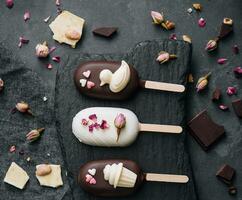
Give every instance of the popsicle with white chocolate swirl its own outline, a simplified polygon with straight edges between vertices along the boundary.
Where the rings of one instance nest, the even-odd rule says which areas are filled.
[[[183,85],[152,81],[144,80],[140,80],[138,76],[138,72],[131,66],[123,60],[121,62],[111,61],[91,61],[83,63],[77,68],[74,74],[74,78],[75,84],[78,89],[81,93],[86,95],[92,97],[103,99],[116,100],[122,100],[128,98],[141,87],[142,88],[152,89],[164,91],[175,92],[184,92],[185,88]]]
[[[104,107],[90,107],[92,108],[87,108],[77,113],[72,122],[72,130],[73,134],[77,137],[80,142],[90,145],[97,146],[117,147],[118,146],[127,146],[134,142],[137,137],[139,132],[146,132],[144,131],[154,132],[167,133],[178,134],[182,132],[182,127],[178,126],[170,125],[146,124],[139,122],[137,116],[131,111],[127,109],[120,108]]]
[[[98,160],[89,162],[85,164],[81,167],[79,172],[78,181],[82,188],[86,191],[96,196],[109,197],[127,196],[133,193],[141,186],[143,182],[148,181],[162,182],[171,183],[187,183],[190,179],[185,175],[160,174],[150,173],[143,173],[139,166],[135,162],[130,160],[116,159],[112,159],[108,160]]]

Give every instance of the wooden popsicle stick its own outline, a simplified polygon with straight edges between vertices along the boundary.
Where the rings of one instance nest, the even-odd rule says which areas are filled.
[[[168,83],[161,82],[149,81],[144,81],[144,83],[143,87],[149,89],[159,90],[173,92],[178,92],[180,93],[185,91],[185,87],[183,85]]]
[[[152,124],[139,123],[140,131],[148,132],[147,131],[153,132],[170,133],[178,134],[182,132],[182,130],[183,130],[181,126],[170,125],[166,125]]]
[[[187,183],[189,181],[189,177],[185,175],[178,175],[164,174],[148,173],[146,174],[145,175],[145,180],[148,181],[162,182],[177,183]]]

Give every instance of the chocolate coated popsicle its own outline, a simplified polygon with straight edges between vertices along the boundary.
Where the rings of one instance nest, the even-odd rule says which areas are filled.
[[[183,85],[173,84],[160,82],[140,80],[137,71],[133,67],[129,65],[124,61],[119,62],[113,61],[90,61],[81,64],[76,70],[74,74],[74,81],[76,86],[81,93],[86,95],[92,97],[103,99],[116,100],[121,100],[129,98],[131,95],[139,89],[139,87],[158,90],[174,92],[182,92],[186,89]]]
[[[114,159],[108,160],[98,160],[89,162],[85,164],[81,167],[79,172],[78,181],[82,188],[86,191],[96,196],[109,197],[127,196],[135,192],[141,185],[145,181],[169,182],[172,183],[187,183],[189,179],[187,176],[183,175],[156,174],[152,173],[143,173],[139,166],[135,162],[130,160]]]

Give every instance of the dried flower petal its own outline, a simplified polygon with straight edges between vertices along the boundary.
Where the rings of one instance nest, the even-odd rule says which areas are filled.
[[[219,58],[217,61],[218,64],[223,64],[228,60],[225,58]]]
[[[177,40],[177,37],[175,33],[172,33],[169,37],[169,39],[173,40]]]
[[[106,120],[102,120],[100,127],[101,129],[105,129],[110,127],[109,126]]]
[[[83,118],[81,123],[83,126],[87,126],[88,124],[88,120],[84,119]]]
[[[237,91],[236,87],[228,87],[226,92],[228,92],[226,93],[230,96],[233,95],[237,93]]]
[[[211,72],[208,73],[208,74],[200,78],[199,79],[196,86],[197,92],[201,91],[201,90],[205,89],[208,83],[208,78],[211,74]]]
[[[49,16],[43,20],[45,21],[43,22],[47,23],[49,20],[51,16]]]
[[[218,106],[220,107],[219,108],[224,111],[228,110],[230,108],[227,106],[222,104]]]
[[[234,54],[238,54],[239,52],[239,47],[236,45],[234,45],[233,48],[233,52]]]
[[[24,14],[24,21],[26,21],[30,19],[30,12],[28,11],[27,10]]]
[[[10,9],[13,7],[14,3],[14,1],[12,0],[6,0],[5,2],[7,7]]]
[[[100,127],[100,126],[97,122],[93,124],[93,125],[95,129],[99,129]]]
[[[92,124],[88,126],[89,130],[89,132],[93,132],[94,128],[94,124]]]
[[[0,77],[0,92],[3,91],[4,87],[4,82]]]
[[[56,50],[57,48],[58,47],[52,46],[49,50],[49,54],[50,54]]]
[[[10,147],[9,152],[12,153],[16,151],[16,146],[14,145]]]
[[[241,78],[242,76],[242,68],[238,66],[239,67],[235,67],[233,71],[235,75],[237,78]]]
[[[51,58],[53,59],[52,60],[59,63],[60,61],[60,56],[55,56]]]
[[[55,6],[60,6],[60,0],[56,0],[55,4],[57,5]]]
[[[198,21],[199,28],[200,27],[205,27],[206,23],[205,19],[204,18],[200,18]]]
[[[46,68],[51,70],[53,68],[52,64],[48,63],[46,67],[48,67]]]
[[[97,118],[96,114],[93,114],[89,116],[89,119],[93,121],[93,122],[97,122]]]
[[[217,39],[215,40],[209,40],[207,44],[206,45],[205,50],[210,51],[212,51],[216,49],[217,47]]]
[[[26,44],[30,41],[29,40],[24,38],[25,37],[20,36],[22,37],[19,37],[19,42],[18,47],[21,48],[23,44]]]
[[[153,20],[154,24],[162,24],[160,23],[164,21],[164,19],[163,14],[160,13],[155,11],[151,11],[151,16]]]

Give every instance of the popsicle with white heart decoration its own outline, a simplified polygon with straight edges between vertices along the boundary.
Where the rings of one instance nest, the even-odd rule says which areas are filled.
[[[92,108],[87,108],[77,113],[72,122],[72,128],[73,134],[77,137],[80,142],[90,145],[97,146],[105,146],[109,147],[114,146],[127,146],[134,142],[137,137],[139,132],[154,132],[167,133],[178,134],[182,132],[182,127],[173,125],[168,125],[150,124],[140,123],[136,115],[131,111],[127,109],[120,108],[104,107],[90,107]]]

